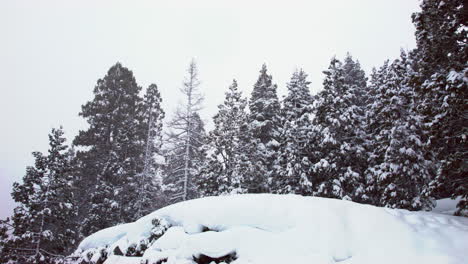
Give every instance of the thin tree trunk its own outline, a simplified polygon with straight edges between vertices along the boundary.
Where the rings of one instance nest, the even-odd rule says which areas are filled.
[[[191,93],[192,88],[190,86],[190,91],[188,95],[187,116],[187,131],[186,148],[185,159],[184,180],[184,188],[183,201],[187,200],[188,190],[189,164],[190,154],[190,150],[191,124],[190,119],[191,121],[191,103],[192,105],[191,98],[192,94]]]
[[[144,179],[146,179],[148,174],[150,157],[151,153],[151,144],[150,146],[151,138],[151,132],[153,123],[153,119],[152,112],[153,106],[151,106],[149,112],[149,119],[148,128],[147,132],[148,132],[146,144],[144,163],[144,166],[142,174],[140,176],[140,190],[139,194],[138,203],[137,216],[140,217],[143,215],[141,213],[142,209],[142,196],[145,190],[144,189]]]

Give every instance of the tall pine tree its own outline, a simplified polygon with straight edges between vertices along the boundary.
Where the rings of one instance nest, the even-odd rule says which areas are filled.
[[[47,263],[53,260],[56,256],[69,254],[76,244],[78,223],[76,221],[77,210],[74,202],[73,183],[73,177],[70,173],[70,167],[67,148],[61,127],[60,129],[53,129],[49,137],[49,145],[48,156],[38,152],[32,152],[35,159],[35,166],[28,167],[22,183],[14,183],[12,196],[19,205],[15,209],[10,224],[12,234],[2,242],[2,247],[0,253],[0,262],[5,263]]]
[[[412,16],[416,29],[417,49],[412,53],[419,76],[414,80],[413,85],[420,100],[419,112],[424,115],[424,122],[428,125],[426,131],[428,146],[438,162],[437,176],[432,184],[434,190],[434,194],[440,198],[449,196],[453,197],[462,196],[457,214],[468,214],[468,155],[466,150],[467,138],[468,111],[467,104],[468,92],[467,81],[468,58],[467,43],[467,22],[465,1],[460,0],[424,0],[421,4],[421,11]]]
[[[368,113],[368,149],[370,153],[369,157],[367,174],[368,182],[367,192],[372,202],[377,205],[395,208],[401,208],[413,210],[427,209],[431,207],[431,201],[427,192],[428,184],[432,177],[431,172],[431,162],[425,158],[426,149],[422,139],[422,117],[416,112],[414,90],[408,85],[412,75],[411,63],[403,51],[400,59],[395,60],[390,66],[387,61],[380,69],[372,74],[371,87],[372,102],[369,106]]]
[[[314,163],[312,167],[315,175],[318,188],[314,190],[314,195],[358,201],[366,200],[364,193],[365,188],[363,172],[365,156],[363,143],[364,133],[362,129],[364,120],[364,110],[359,97],[367,87],[360,86],[365,84],[365,77],[357,63],[353,63],[352,59],[348,56],[344,65],[337,59],[333,58],[327,71],[325,71],[324,89],[317,96],[313,110],[312,131],[309,138],[315,146],[312,151]]]
[[[272,81],[272,76],[267,74],[267,68],[264,63],[257,81],[254,86],[249,103],[249,126],[252,137],[251,141],[253,151],[252,161],[258,166],[263,167],[260,171],[264,171],[269,172],[265,175],[246,175],[249,187],[249,192],[268,192],[272,181],[272,177],[273,167],[279,142],[280,130],[280,104],[277,95],[277,86]]]
[[[202,168],[199,183],[199,187],[203,195],[216,195],[236,193],[243,193],[247,191],[244,179],[244,173],[248,173],[244,169],[243,156],[249,143],[245,142],[244,138],[248,132],[246,107],[248,101],[242,97],[241,91],[239,90],[235,79],[225,95],[224,103],[218,106],[218,113],[213,117],[214,125],[214,129],[209,133],[207,151],[209,155]]]
[[[78,163],[80,167],[80,180],[83,185],[83,191],[80,195],[84,198],[80,212],[83,223],[82,228],[83,235],[87,235],[101,229],[120,223],[128,222],[134,219],[133,211],[134,207],[136,190],[135,175],[142,172],[141,159],[146,139],[140,129],[139,118],[139,106],[142,100],[138,95],[141,89],[137,84],[132,72],[118,63],[111,67],[105,77],[99,80],[94,90],[94,99],[82,106],[81,116],[85,118],[89,125],[88,130],[80,131],[73,144],[81,148],[77,153]]]
[[[136,202],[133,206],[137,209],[134,213],[134,218],[137,219],[151,212],[160,207],[164,206],[167,202],[162,191],[162,175],[163,165],[160,161],[162,158],[162,139],[163,121],[165,114],[161,106],[162,100],[160,93],[156,84],[151,84],[147,89],[142,103],[140,112],[141,116],[140,126],[142,126],[140,130],[143,134],[145,141],[143,157],[141,158],[143,170],[136,175],[136,181],[134,181],[137,192]]]
[[[312,163],[309,151],[308,137],[311,127],[310,117],[312,104],[313,100],[309,90],[310,81],[307,81],[307,75],[304,71],[300,70],[293,73],[290,81],[287,85],[288,90],[288,94],[283,101],[283,106],[281,110],[282,132],[279,150],[275,168],[275,172],[276,178],[274,182],[274,191],[282,193],[294,193],[304,195],[311,195],[314,181],[311,168]]]

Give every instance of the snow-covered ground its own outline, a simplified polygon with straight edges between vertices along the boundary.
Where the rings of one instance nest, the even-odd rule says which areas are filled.
[[[437,203],[435,207],[432,211],[438,213],[444,214],[453,215],[457,209],[456,206],[460,201],[462,197],[458,197],[455,199],[448,198],[437,200]]]
[[[468,218],[451,216],[432,212],[413,212],[374,207],[340,200],[290,195],[253,194],[203,198],[179,203],[158,210],[133,223],[121,225],[102,230],[84,239],[75,254],[89,261],[95,261],[107,254],[106,264],[151,263],[185,264],[194,263],[219,263],[228,259],[234,264],[296,264],[312,263],[316,264],[335,263],[345,264],[406,263],[416,264],[421,263],[467,263],[468,255]],[[129,253],[136,246],[142,252],[140,257],[125,257],[117,255]],[[230,257],[221,260],[225,255]]]

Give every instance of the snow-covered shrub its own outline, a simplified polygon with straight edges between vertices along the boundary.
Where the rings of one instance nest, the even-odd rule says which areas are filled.
[[[162,218],[154,218],[152,221],[153,228],[151,230],[151,234],[149,238],[149,243],[151,243],[163,236],[164,234],[171,226],[169,223],[169,222]]]
[[[109,256],[113,255],[117,256],[136,257],[142,257],[146,250],[166,232],[171,227],[170,223],[163,218],[155,217],[151,221],[151,228],[148,236],[140,236],[130,239],[118,240],[119,236],[117,236],[114,243],[99,247],[93,247],[92,245],[98,243],[95,241],[87,241],[85,240],[81,243],[89,243],[89,248],[82,250],[78,249],[74,255],[79,257],[78,263],[87,264],[101,264],[105,262]],[[125,236],[126,232],[121,234],[121,236]],[[106,229],[100,231],[105,233]],[[124,224],[123,226],[128,224]]]
[[[98,248],[90,249],[83,252],[79,256],[77,263],[84,264],[101,264],[105,262],[107,258],[108,254],[108,247],[100,247]]]
[[[162,236],[167,230],[170,226],[170,224],[165,220],[161,218],[154,218],[152,221],[153,228],[151,230],[150,235],[148,238],[142,239],[138,242],[129,244],[128,248],[126,250],[125,256],[132,256],[141,257],[151,244]]]

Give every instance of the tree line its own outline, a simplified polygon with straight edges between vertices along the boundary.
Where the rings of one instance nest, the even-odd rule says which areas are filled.
[[[343,60],[333,57],[324,73],[323,89],[316,95],[311,94],[307,73],[300,69],[294,72],[286,86],[288,94],[280,100],[277,95],[277,87],[264,64],[249,98],[244,97],[235,79],[227,89],[224,100],[213,119],[214,128],[207,132],[199,112],[203,103],[196,63],[190,62],[181,90],[186,100],[169,121],[164,122],[165,113],[161,106],[162,98],[156,83],[150,85],[143,91],[130,70],[117,62],[94,87],[94,98],[83,105],[79,115],[87,121],[88,128],[79,132],[68,146],[62,128],[53,129],[49,135],[49,153],[32,152],[36,163],[28,168],[22,182],[13,184],[12,197],[18,204],[10,218],[2,221],[0,227],[0,261],[12,263],[50,263],[64,261],[60,256],[68,255],[82,238],[106,227],[133,221],[159,208],[179,201],[212,195],[227,195],[241,193],[265,193],[294,194],[342,199],[385,207],[413,210],[427,210],[433,207],[435,198],[462,196],[456,214],[465,216],[468,210],[467,133],[467,87],[466,10],[462,0],[424,0],[421,5],[422,10],[411,17],[416,28],[417,48],[408,52],[402,51],[399,58],[385,62],[366,76],[358,61],[348,54]]]

